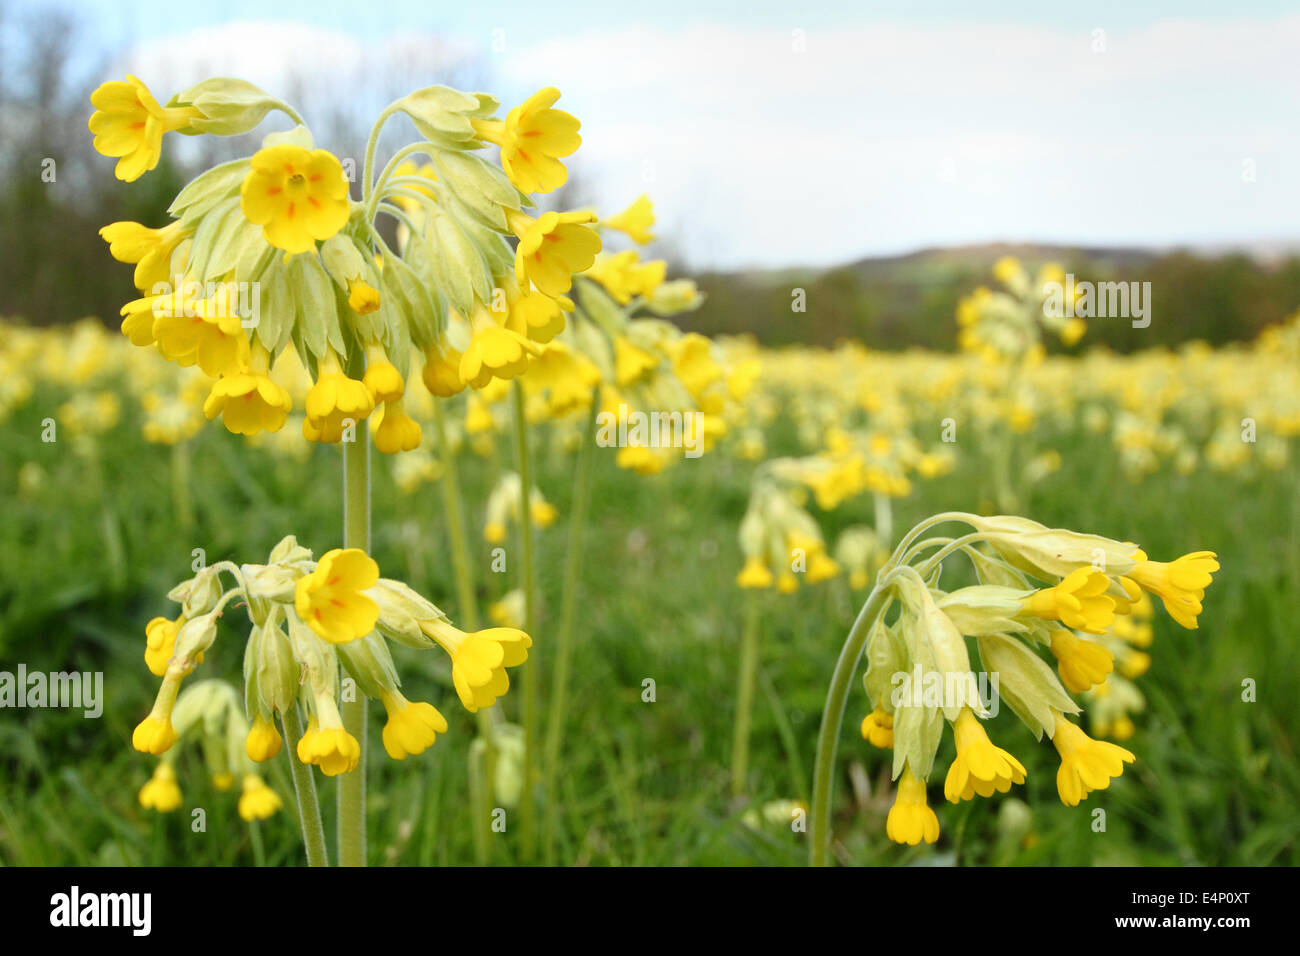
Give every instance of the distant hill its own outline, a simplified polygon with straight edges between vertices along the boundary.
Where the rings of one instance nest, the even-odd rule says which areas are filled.
[[[830,345],[843,338],[857,338],[874,348],[895,349],[919,346],[950,350],[956,338],[955,310],[959,299],[980,284],[993,285],[992,266],[1001,256],[1014,255],[1032,270],[1047,262],[1057,262],[1081,280],[1151,282],[1152,322],[1148,329],[1133,329],[1127,322],[1095,321],[1083,345],[1098,343],[1123,351],[1203,339],[1215,344],[1252,338],[1265,326],[1283,319],[1300,307],[1300,255],[1295,244],[1276,243],[1242,247],[1192,250],[1001,243],[926,249],[895,256],[871,257],[827,269],[793,269],[701,274],[695,277],[709,298],[699,311],[682,319],[684,327],[710,334],[751,333],[767,345],[801,342]],[[796,289],[803,289],[806,313],[792,311]]]

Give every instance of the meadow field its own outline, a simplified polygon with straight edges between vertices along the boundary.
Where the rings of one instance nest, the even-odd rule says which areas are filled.
[[[1005,711],[988,723],[990,735],[1022,761],[1028,778],[1006,796],[945,804],[940,771],[928,784],[943,827],[938,843],[903,847],[885,839],[885,818],[895,798],[888,755],[861,738],[856,725],[872,709],[855,677],[836,765],[833,858],[843,864],[1295,865],[1300,824],[1300,657],[1293,625],[1300,613],[1300,489],[1295,462],[1300,424],[1300,322],[1280,323],[1253,343],[1112,355],[1085,338],[1069,356],[1026,355],[1011,364],[967,341],[967,351],[882,353],[849,341],[834,349],[763,349],[746,339],[673,338],[664,345],[660,375],[727,392],[711,409],[707,450],[698,457],[588,445],[591,515],[580,546],[565,708],[554,730],[553,688],[577,464],[591,404],[617,406],[586,378],[587,405],[557,398],[573,372],[525,388],[530,421],[538,606],[528,667],[535,669],[538,735],[558,734],[558,762],[525,786],[518,746],[524,698],[512,689],[485,725],[457,706],[447,663],[394,647],[405,695],[438,704],[450,726],[431,749],[399,762],[368,751],[370,864],[802,865],[808,858],[807,810],[820,717],[835,659],[881,559],[911,524],[938,511],[1005,512],[1142,544],[1154,557],[1211,549],[1221,562],[1195,631],[1178,627],[1155,601],[1149,646],[1116,658],[1126,695],[1118,711],[1090,696],[1084,728],[1119,739],[1138,759],[1119,780],[1078,807],[1062,806],[1054,782],[1058,757]],[[103,672],[102,717],[56,707],[6,710],[0,723],[0,862],[10,865],[290,865],[303,860],[288,758],[282,754],[261,772],[283,805],[266,819],[244,822],[221,747],[185,746],[174,762],[183,802],[169,813],[144,808],[139,797],[157,762],[130,743],[158,688],[144,661],[146,621],[175,613],[164,595],[203,561],[259,562],[288,533],[319,554],[342,541],[340,448],[302,441],[300,415],[278,433],[246,439],[203,419],[204,377],[167,366],[111,328],[92,321],[41,330],[6,322],[0,342],[0,670]],[[417,451],[373,455],[372,554],[386,576],[401,578],[460,621],[512,621],[519,613],[518,522],[500,507],[501,477],[515,469],[508,389],[472,390],[444,401],[446,445],[434,441],[433,401],[413,384],[406,407],[427,436]],[[813,581],[776,570],[775,587],[738,587],[747,556],[738,535],[757,487],[776,472],[784,505],[812,518],[831,561]],[[733,754],[745,632],[756,637],[749,758],[736,785]],[[239,622],[223,629],[193,679],[220,676],[238,688],[244,639]],[[446,485],[450,473],[459,488],[473,594],[458,593]],[[531,791],[538,812],[533,848],[522,845],[516,814]],[[497,741],[491,793],[484,799],[481,736],[486,725]],[[310,383],[299,366],[276,368],[296,401]],[[332,832],[334,783],[319,777],[326,831]],[[480,807],[503,810],[504,827],[483,832]],[[939,767],[952,760],[951,739],[939,747]]]

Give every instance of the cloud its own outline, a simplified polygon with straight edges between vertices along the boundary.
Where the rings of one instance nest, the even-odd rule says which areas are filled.
[[[1094,33],[1041,26],[881,23],[805,31],[706,22],[675,28],[643,25],[581,31],[524,44],[515,33],[503,51],[449,37],[401,34],[366,43],[346,32],[299,23],[235,22],[135,47],[122,63],[162,89],[178,89],[211,74],[238,74],[293,99],[295,89],[313,90],[314,102],[344,102],[371,116],[391,98],[424,83],[465,81],[498,91],[507,105],[548,84],[564,91],[560,104],[583,120],[584,145],[571,165],[584,193],[610,212],[648,191],[657,203],[660,234],[696,268],[832,263],[925,245],[1005,239],[1132,243],[1166,243],[1291,238],[1300,182],[1286,175],[1300,142],[1292,119],[1300,108],[1300,88],[1293,82],[1294,50],[1300,47],[1300,15],[1266,20],[1163,20],[1138,29]],[[1252,162],[1256,180],[1242,178]]]

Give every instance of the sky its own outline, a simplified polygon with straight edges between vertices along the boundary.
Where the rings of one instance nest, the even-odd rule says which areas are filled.
[[[509,106],[545,85],[561,89],[560,105],[582,120],[583,146],[570,165],[583,193],[610,214],[645,192],[655,201],[663,246],[695,270],[837,265],[866,256],[989,241],[1141,246],[1293,244],[1300,240],[1300,71],[1300,4],[1246,0],[1220,3],[872,2],[730,3],[666,0],[648,4],[447,2],[212,2],[189,6],[158,0],[91,0],[77,4],[82,53],[106,58],[112,72],[135,72],[162,97],[210,74],[240,75],[279,93],[291,76],[345,96],[360,95],[380,64],[410,64],[412,86],[455,81],[469,64],[475,80]]]

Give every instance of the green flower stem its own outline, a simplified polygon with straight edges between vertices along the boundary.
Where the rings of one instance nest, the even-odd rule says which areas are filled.
[[[465,630],[472,631],[478,629],[478,613],[457,467],[457,458],[447,439],[443,401],[434,399],[433,420],[436,436],[443,459],[444,472],[441,479],[444,506],[452,552],[453,567],[458,597],[458,613]]]
[[[551,697],[546,729],[543,791],[546,795],[544,825],[546,862],[548,866],[555,865],[556,843],[558,817],[557,780],[564,721],[573,630],[580,585],[583,538],[589,507],[592,464],[594,456],[594,427],[599,404],[593,392],[586,428],[583,433],[575,470],[574,486],[564,573],[560,620],[556,640],[555,669],[552,678]]]
[[[461,624],[465,630],[474,631],[479,627],[478,609],[473,580],[471,559],[465,526],[456,455],[447,438],[443,400],[434,398],[433,423],[443,463],[442,487],[444,508],[451,547],[453,568],[458,596],[458,610]],[[488,861],[491,820],[491,781],[495,758],[493,728],[493,710],[480,709],[476,714],[479,736],[487,745],[477,770],[479,785],[472,788],[472,801],[475,807],[474,844],[476,864],[483,865]]]
[[[754,694],[758,664],[759,601],[757,595],[747,595],[743,626],[736,712],[734,722],[731,762],[731,793],[734,800],[740,800],[745,796]]]
[[[812,824],[810,860],[813,866],[828,866],[831,837],[831,820],[836,752],[851,683],[870,633],[888,605],[890,577],[886,575],[880,578],[862,608],[849,633],[841,652],[829,687],[818,740],[813,783]]]
[[[532,861],[535,842],[535,807],[534,792],[538,713],[538,676],[536,621],[536,596],[531,509],[531,474],[523,389],[519,381],[515,380],[512,390],[517,466],[521,485],[518,523],[521,547],[521,575],[525,607],[525,631],[533,638],[534,644],[528,658],[520,667],[523,699],[524,751],[523,770],[524,787],[521,810],[521,833],[522,857],[525,862]]]
[[[281,714],[287,758],[290,764],[297,799],[298,811],[308,863],[312,867],[328,866],[326,846],[320,811],[312,769],[296,758],[297,744],[303,734],[302,718],[295,703],[286,713]]]
[[[344,727],[359,743],[361,751],[357,766],[353,771],[340,775],[338,786],[338,858],[340,866],[366,866],[366,834],[365,830],[367,723],[366,698],[358,692],[353,700],[344,700],[340,706]],[[343,442],[344,547],[359,548],[370,553],[370,446],[367,421],[356,422],[354,440]]]

